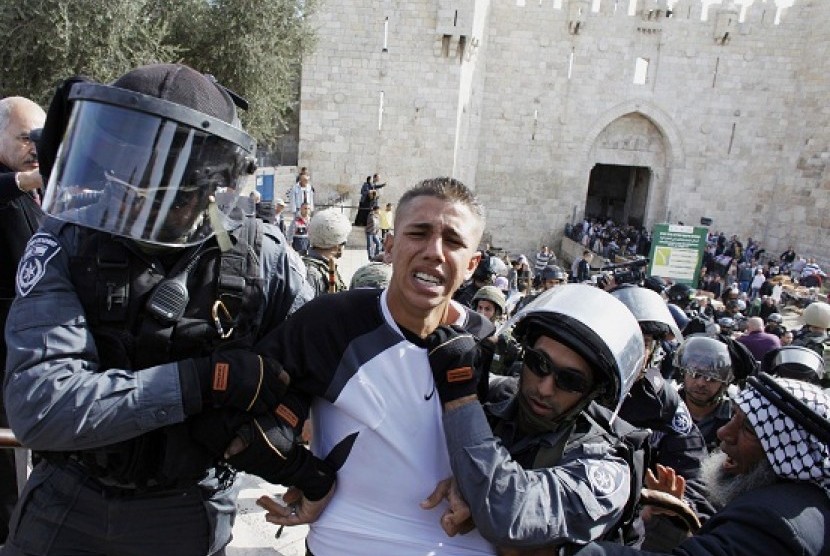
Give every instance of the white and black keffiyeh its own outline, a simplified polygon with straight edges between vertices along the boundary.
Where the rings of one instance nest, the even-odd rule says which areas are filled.
[[[750,384],[733,398],[735,402],[745,414],[753,427],[776,474],[782,478],[815,482],[826,490],[830,490],[830,447],[776,406],[760,392]],[[830,416],[830,397],[818,386],[797,380],[776,378],[776,382],[805,404],[817,415],[827,420]]]

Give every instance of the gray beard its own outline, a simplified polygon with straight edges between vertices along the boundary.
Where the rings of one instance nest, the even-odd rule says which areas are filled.
[[[703,460],[701,467],[701,478],[707,490],[709,501],[720,507],[724,507],[741,495],[752,490],[775,483],[779,480],[768,460],[764,457],[747,473],[736,475],[731,475],[724,472],[722,465],[727,458],[726,454],[720,451],[715,451]]]

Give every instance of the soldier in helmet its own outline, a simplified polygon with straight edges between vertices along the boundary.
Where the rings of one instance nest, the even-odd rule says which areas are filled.
[[[694,335],[686,338],[675,356],[674,365],[682,377],[683,383],[679,392],[690,412],[695,423],[701,432],[710,451],[717,447],[719,442],[716,435],[717,430],[731,419],[731,405],[726,396],[727,388],[734,378],[729,350],[724,343],[716,339],[701,335]]]
[[[17,276],[17,295],[6,328],[9,351],[6,370],[5,399],[12,429],[23,444],[43,454],[32,472],[13,519],[16,524],[3,554],[174,554],[200,556],[219,552],[229,543],[237,493],[231,468],[199,443],[192,430],[202,419],[218,415],[272,415],[283,402],[288,378],[274,359],[259,356],[247,349],[312,296],[298,258],[290,253],[277,229],[254,218],[240,191],[254,169],[255,141],[241,129],[232,95],[212,78],[183,65],[163,64],[135,68],[109,86],[71,79],[59,87],[44,127],[41,154],[55,165],[40,170],[51,177],[43,206],[48,218],[29,242]]]
[[[343,250],[351,230],[351,224],[343,214],[335,209],[330,208],[317,213],[312,217],[308,228],[308,232],[311,248],[308,254],[303,257],[307,270],[307,279],[315,291],[315,296],[327,293],[335,293],[347,289],[337,267],[337,260],[342,256]]]
[[[455,292],[453,299],[473,309],[473,298],[480,288],[488,285],[492,285],[496,274],[494,267],[491,260],[493,257],[483,253],[478,264],[470,279]]]
[[[605,292],[584,284],[571,284],[548,290],[510,320],[516,337],[525,347],[523,367],[510,396],[500,403],[482,407],[475,394],[475,376],[463,381],[452,380],[454,369],[471,363],[476,343],[467,341],[469,352],[459,349],[456,358],[445,363],[447,374],[434,365],[436,386],[443,405],[445,431],[454,478],[441,483],[428,501],[433,506],[445,494],[451,501],[440,523],[451,536],[473,526],[504,554],[537,554],[544,547],[549,553],[600,538],[623,539],[629,516],[626,509],[632,497],[636,498],[640,489],[632,483],[642,474],[625,455],[622,438],[633,429],[613,415],[641,369],[645,354],[639,325],[624,305]]]
[[[492,322],[495,323],[503,317],[505,308],[505,299],[504,295],[500,289],[494,286],[482,286],[474,296],[472,302],[472,308],[477,312],[483,315]]]
[[[816,301],[806,307],[803,312],[801,317],[804,324],[801,329],[795,332],[792,345],[803,346],[813,350],[823,357],[828,336],[827,332],[830,327],[830,305],[824,302]]]
[[[391,265],[383,262],[371,262],[357,269],[352,277],[349,289],[370,288],[385,289],[389,284],[392,271]]]

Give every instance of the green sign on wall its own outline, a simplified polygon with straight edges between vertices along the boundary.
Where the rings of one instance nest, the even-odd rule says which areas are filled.
[[[653,231],[648,273],[653,276],[670,279],[677,283],[683,283],[695,288],[699,280],[703,253],[706,246],[707,228],[678,225],[656,224]]]

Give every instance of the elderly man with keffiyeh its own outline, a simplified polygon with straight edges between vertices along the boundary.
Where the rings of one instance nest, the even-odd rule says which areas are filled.
[[[704,476],[713,496],[724,508],[706,522],[697,534],[688,538],[673,550],[672,554],[693,556],[706,555],[830,555],[830,404],[830,394],[815,385],[790,379],[774,378],[762,373],[748,379],[746,388],[733,398],[734,408],[732,420],[718,431],[721,450],[712,454],[704,464]],[[606,543],[592,543],[578,552],[580,556],[631,554],[655,554]],[[675,478],[671,470],[657,479],[664,490],[682,495],[682,484],[671,485]]]

